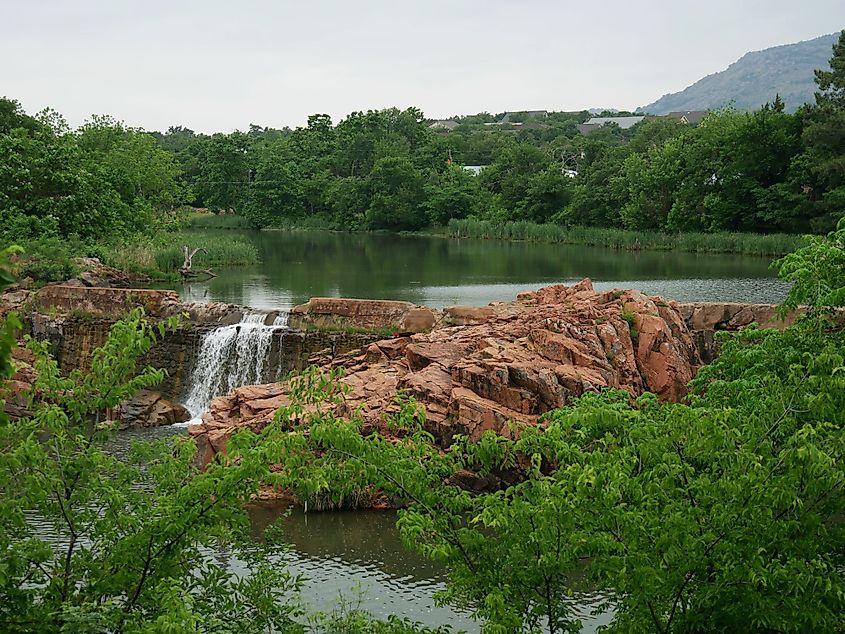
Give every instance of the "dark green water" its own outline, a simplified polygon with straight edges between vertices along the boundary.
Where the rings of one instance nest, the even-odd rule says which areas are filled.
[[[444,589],[445,575],[442,567],[404,547],[396,527],[396,513],[392,511],[371,511],[307,513],[294,509],[283,521],[284,535],[291,548],[279,565],[305,578],[301,599],[309,611],[331,612],[342,606],[362,609],[381,619],[396,615],[431,626],[450,625],[458,632],[477,634],[482,626],[466,613],[435,603],[434,594]],[[150,441],[184,433],[184,428],[174,426],[129,430],[117,434],[109,443],[109,452],[125,457],[134,441]],[[610,622],[611,614],[592,616],[591,612],[602,602],[599,594],[581,593],[572,597],[573,608],[582,621],[584,634],[593,634],[600,625]],[[286,509],[280,504],[263,503],[250,506],[248,510],[256,539],[260,537],[266,527],[280,518]],[[225,551],[216,555],[219,561],[238,571],[244,566]],[[53,534],[49,525],[43,524],[43,538],[62,544],[63,538]]]
[[[769,259],[750,256],[616,251],[593,247],[452,239],[435,237],[319,232],[226,232],[252,241],[259,249],[261,265],[218,269],[219,277],[208,282],[185,285],[180,292],[189,301],[221,301],[269,309],[285,309],[316,296],[398,299],[436,307],[454,304],[480,305],[513,299],[518,292],[554,283],[569,283],[590,276],[597,288],[631,287],[679,301],[736,301],[770,303],[782,301],[787,289],[769,268]]]

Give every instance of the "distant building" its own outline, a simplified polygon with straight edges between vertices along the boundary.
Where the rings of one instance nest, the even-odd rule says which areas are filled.
[[[628,129],[632,127],[643,120],[646,116],[642,115],[637,115],[635,116],[605,117],[593,117],[586,122],[587,125],[596,125],[601,126],[611,124],[616,124],[622,129]]]
[[[429,129],[450,132],[459,126],[459,123],[453,120],[438,120],[428,125]]]
[[[634,116],[606,117],[594,117],[590,119],[585,123],[576,125],[579,132],[584,135],[588,135],[599,128],[605,125],[614,124],[618,125],[622,129],[628,129],[642,121],[646,117],[643,115],[638,115]]]
[[[677,120],[685,124],[696,125],[708,114],[708,111],[678,111],[669,113],[664,117],[671,119]]]
[[[511,124],[518,123],[513,119],[520,118],[524,118],[526,121],[534,119],[540,119],[545,118],[549,113],[545,110],[532,110],[528,111],[518,111],[506,112],[500,120],[496,124]]]
[[[468,165],[463,167],[463,169],[477,176],[486,166],[484,165]]]

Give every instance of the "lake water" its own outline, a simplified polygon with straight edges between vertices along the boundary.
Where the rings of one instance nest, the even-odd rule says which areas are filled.
[[[461,240],[437,237],[325,232],[226,232],[246,238],[258,247],[261,265],[218,269],[219,276],[209,281],[185,285],[180,292],[186,301],[220,301],[265,309],[285,309],[318,296],[406,300],[436,308],[454,304],[478,305],[515,299],[516,293],[555,283],[571,283],[590,276],[597,288],[627,287],[681,301],[730,301],[777,304],[784,298],[789,287],[777,279],[766,258],[736,255],[614,251],[595,247],[506,242],[490,240]]]

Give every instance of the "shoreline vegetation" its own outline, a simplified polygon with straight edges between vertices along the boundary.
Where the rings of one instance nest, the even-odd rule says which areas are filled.
[[[199,269],[260,264],[257,246],[236,232],[256,230],[249,220],[237,215],[189,212],[184,211],[174,226],[153,235],[139,234],[123,239],[112,238],[100,241],[72,236],[65,241],[55,236],[18,241],[24,250],[19,260],[20,279],[30,278],[37,285],[70,279],[82,271],[74,260],[79,257],[98,257],[103,264],[133,274],[145,276],[156,282],[175,282],[180,279],[178,272],[183,260],[182,246],[201,247],[208,251],[196,253],[194,264]],[[539,224],[526,221],[498,222],[468,218],[450,220],[447,225],[415,231],[395,232],[403,235],[437,237],[445,239],[469,239],[590,246],[620,251],[662,251],[780,257],[799,248],[805,243],[806,237],[792,234],[759,234],[735,232],[702,233],[698,232],[664,233],[594,227],[566,227],[552,223]],[[312,217],[303,222],[292,221],[277,225],[264,227],[261,231],[342,231],[324,219]]]
[[[637,251],[674,251],[694,253],[713,253],[781,257],[801,247],[805,241],[805,236],[785,233],[761,234],[738,232],[719,232],[713,233],[691,232],[668,233],[581,226],[567,227],[552,223],[535,223],[527,221],[494,221],[468,218],[450,220],[447,225],[414,231],[401,231],[402,235],[556,244],[586,245],[616,250]],[[187,228],[193,230],[255,230],[254,226],[245,218],[230,214],[194,213],[187,222]],[[308,218],[306,222],[290,222],[280,225],[264,227],[263,231],[307,231],[311,230],[344,231],[316,218]]]
[[[510,221],[502,223],[472,219],[452,219],[445,229],[447,236],[455,238],[468,238],[585,245],[618,250],[643,251],[675,251],[695,253],[724,253],[766,256],[783,256],[799,248],[804,242],[804,236],[790,234],[760,234],[737,232],[724,232],[710,233],[692,232],[668,233],[594,227],[565,227],[553,224],[539,224],[523,221]]]
[[[197,269],[256,264],[260,261],[257,248],[241,236],[221,235],[213,231],[193,230],[186,229],[158,233],[153,236],[141,234],[124,239],[110,239],[101,241],[83,240],[73,235],[68,241],[52,236],[17,241],[23,252],[17,256],[17,272],[21,280],[30,279],[35,286],[68,280],[84,270],[78,263],[79,258],[97,258],[105,265],[130,274],[143,276],[158,282],[174,282],[180,279],[179,270],[183,263],[183,245],[204,248],[207,252],[198,252],[192,261]]]

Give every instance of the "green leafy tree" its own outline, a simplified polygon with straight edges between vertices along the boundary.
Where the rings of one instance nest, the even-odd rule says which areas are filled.
[[[305,181],[300,166],[286,140],[280,139],[259,150],[260,158],[251,181],[244,189],[241,214],[257,227],[269,226],[284,219],[295,219],[303,216],[305,212]]]
[[[829,70],[816,70],[816,80],[819,90],[816,94],[816,104],[807,112],[808,122],[804,132],[804,140],[807,145],[807,180],[804,184],[807,192],[819,206],[820,223],[823,228],[830,228],[845,210],[845,136],[842,131],[845,127],[845,31],[841,32],[839,40],[834,46]]]
[[[422,176],[409,159],[401,157],[385,157],[378,160],[366,180],[366,189],[369,201],[365,217],[366,227],[377,229],[412,230],[422,228],[426,223],[425,210],[423,206],[424,184]]]
[[[245,198],[246,190],[251,179],[251,170],[254,169],[252,150],[253,141],[249,136],[241,132],[237,131],[228,135],[216,134],[202,143],[199,175],[196,182],[197,192],[209,207],[217,211],[240,210]]]
[[[446,225],[451,218],[465,218],[475,214],[479,211],[481,200],[477,177],[458,165],[448,165],[443,174],[433,174],[425,186],[425,206],[429,221],[437,225]]]

